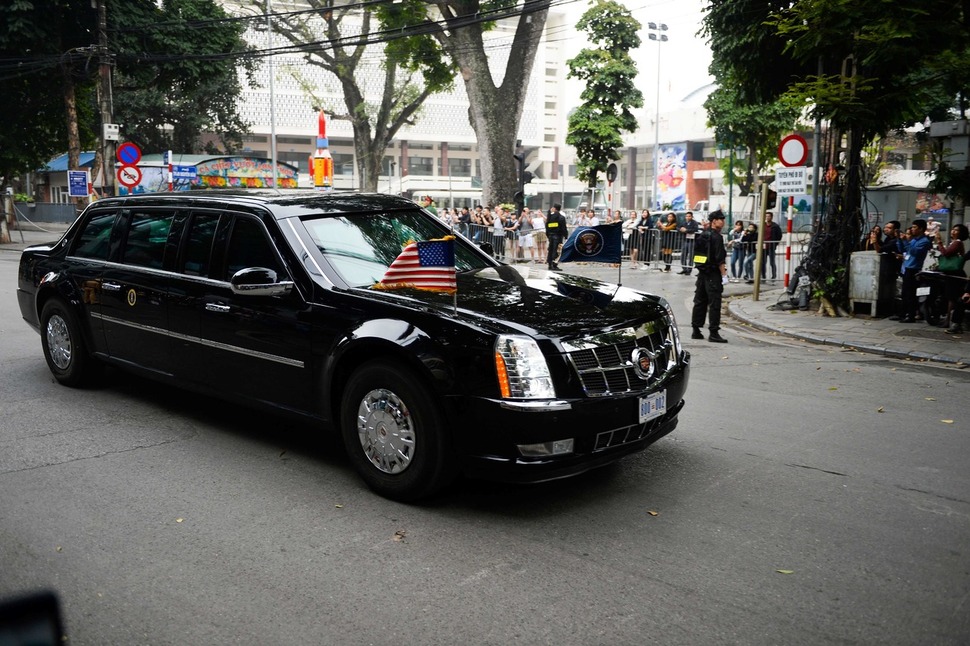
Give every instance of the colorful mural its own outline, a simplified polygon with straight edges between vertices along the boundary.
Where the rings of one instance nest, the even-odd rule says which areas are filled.
[[[658,172],[657,181],[658,203],[654,206],[659,209],[679,211],[687,209],[686,195],[687,183],[686,143],[661,145],[658,154]]]
[[[193,179],[177,178],[173,180],[173,191],[184,191],[196,188],[263,188],[272,186],[272,164],[270,159],[237,156],[209,158],[193,164],[182,159],[178,164],[184,166],[196,166],[197,177]],[[118,195],[136,194],[150,192],[164,192],[168,190],[167,167],[157,162],[143,162],[138,165],[143,175],[139,184],[131,188],[118,186]],[[277,188],[298,188],[298,169],[294,166],[281,162],[277,162]]]

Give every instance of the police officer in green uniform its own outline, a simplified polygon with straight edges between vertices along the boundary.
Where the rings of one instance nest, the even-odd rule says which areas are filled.
[[[726,250],[721,232],[725,222],[725,216],[719,209],[709,214],[710,228],[701,235],[707,236],[706,245],[699,241],[695,243],[694,263],[699,272],[696,282],[691,321],[693,331],[691,339],[704,339],[701,329],[705,321],[705,316],[709,317],[709,342],[728,343],[719,333],[723,287],[727,283]],[[702,254],[703,246],[707,246],[706,253]]]

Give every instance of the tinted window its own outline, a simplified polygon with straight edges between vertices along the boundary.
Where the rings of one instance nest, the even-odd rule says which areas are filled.
[[[110,246],[110,235],[117,216],[115,212],[94,212],[85,224],[78,238],[74,252],[74,255],[82,257],[106,260],[109,256]]]
[[[131,214],[128,232],[122,259],[125,263],[152,268],[162,268],[166,245],[173,218],[173,213],[166,211],[159,212],[136,212]]]
[[[208,275],[213,240],[219,220],[219,214],[211,213],[195,213],[192,217],[187,234],[182,271],[186,274],[200,276]]]
[[[420,241],[438,239],[450,233],[440,220],[418,211],[401,212],[387,214],[376,213],[345,216],[330,216],[302,220],[314,243],[336,271],[351,285],[368,286],[380,281],[388,268],[410,241]],[[457,271],[468,271],[491,266],[487,261],[469,248],[460,236],[455,242],[455,258]]]
[[[227,249],[227,275],[221,278],[228,281],[237,271],[245,268],[260,267],[270,269],[276,272],[281,279],[285,277],[286,273],[281,266],[271,243],[267,237],[260,223],[250,218],[237,217],[233,225]]]

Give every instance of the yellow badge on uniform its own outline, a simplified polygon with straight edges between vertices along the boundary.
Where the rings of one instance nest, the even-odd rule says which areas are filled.
[[[707,256],[697,255],[693,256],[693,261],[695,265],[703,265],[707,263]]]

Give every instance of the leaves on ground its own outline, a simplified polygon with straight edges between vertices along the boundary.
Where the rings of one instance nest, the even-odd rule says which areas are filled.
[[[401,542],[405,540],[406,534],[406,530],[398,530],[394,533],[393,540],[397,542]]]
[[[876,412],[881,413],[885,412],[883,406],[880,406],[877,410]]]
[[[182,523],[184,522],[184,518],[183,518],[179,517],[181,518],[176,518],[175,521],[177,523]]]
[[[794,574],[794,570],[778,569],[777,568],[776,572],[782,574],[789,575]]]
[[[650,511],[646,512],[651,516],[653,516],[655,517],[659,515],[659,512],[650,510],[652,511]]]
[[[954,422],[954,420],[950,419],[944,419],[940,422],[947,424],[953,424]]]

